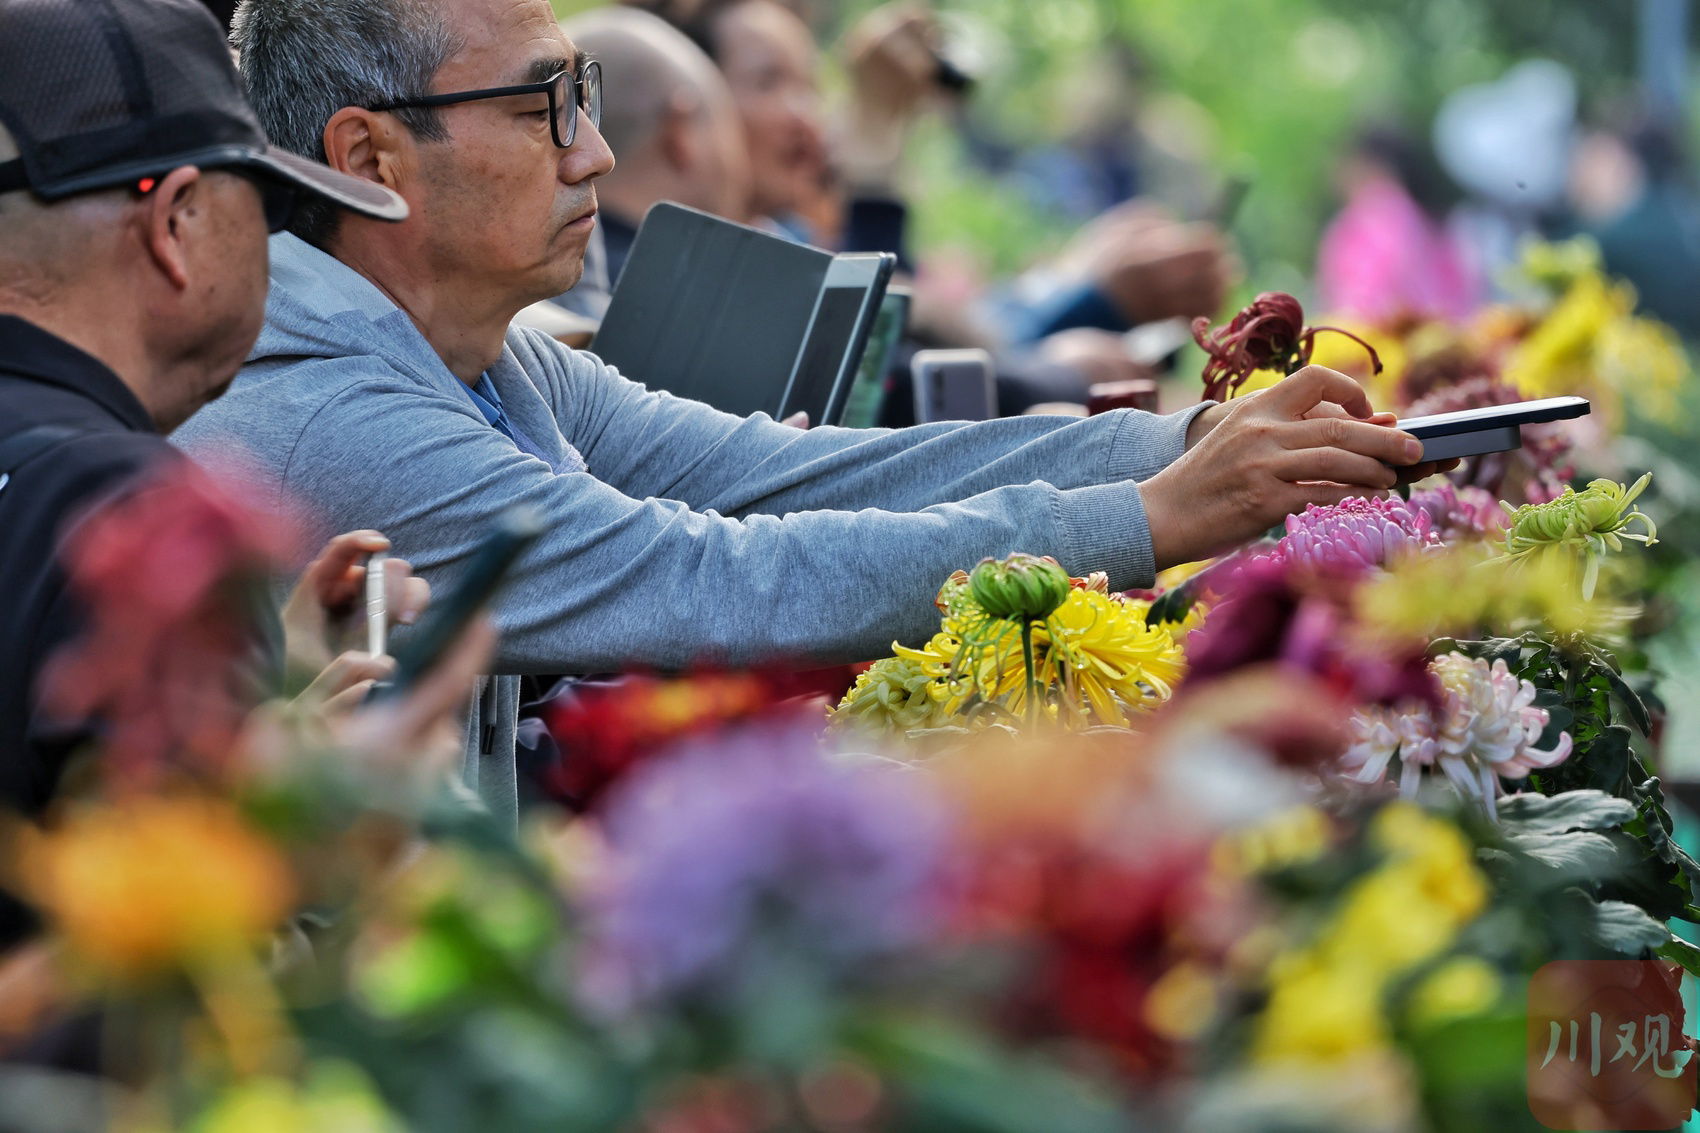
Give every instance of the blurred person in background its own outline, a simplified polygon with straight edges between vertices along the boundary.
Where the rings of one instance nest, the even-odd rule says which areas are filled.
[[[617,283],[641,221],[654,204],[667,200],[742,223],[752,216],[753,189],[750,157],[732,94],[714,64],[687,37],[649,13],[627,8],[594,9],[561,24],[568,36],[617,78],[604,105],[601,132],[616,159],[615,167],[598,182],[598,225],[602,232],[609,278]]]
[[[917,120],[952,96],[941,81],[940,32],[935,18],[914,4],[888,4],[865,15],[847,34],[844,49],[851,89],[837,129],[830,128],[819,97],[819,51],[808,24],[780,0],[629,0],[673,23],[716,60],[734,94],[748,141],[754,177],[753,211],[778,232],[852,252],[892,252],[905,270],[914,270],[907,239],[908,213],[900,188],[903,154]],[[985,346],[997,352],[999,411],[1011,416],[1041,402],[1084,402],[1091,383],[1146,377],[1149,371],[1130,360],[1117,335],[1140,323],[1215,313],[1235,270],[1221,235],[1209,226],[1176,224],[1163,210],[1144,204],[1113,212],[1091,225],[1068,255],[999,295],[978,317],[954,303],[939,305],[920,287],[913,338],[891,379],[880,423],[894,427],[914,424],[906,361],[915,346]],[[1063,331],[1078,331],[1054,342],[1046,340]]]
[[[91,533],[144,496],[192,510],[201,502],[178,491],[191,467],[163,436],[227,386],[260,331],[267,283],[267,234],[304,198],[394,221],[406,206],[387,191],[271,150],[247,106],[219,26],[194,0],[0,0],[0,406],[0,532],[0,642],[0,821],[10,837],[14,817],[45,824],[130,755],[104,751],[114,720],[102,711],[71,714],[43,702],[47,690],[99,699],[93,685],[120,686],[138,658],[100,629],[182,616],[183,593],[145,592],[121,609],[100,605],[72,584],[73,544],[91,546]],[[394,781],[442,773],[440,734],[457,715],[491,648],[489,627],[474,628],[415,692],[372,709],[354,710],[370,683],[393,672],[391,660],[351,649],[343,631],[365,588],[365,557],[390,543],[374,530],[338,536],[313,562],[284,611],[244,606],[236,659],[207,645],[228,640],[212,627],[190,621],[161,643],[178,672],[214,674],[221,687],[197,685],[143,704],[170,739],[187,735],[210,710],[235,725],[221,759],[290,755],[281,721],[328,736],[342,751],[369,760]],[[10,1044],[4,1058],[87,1072],[100,1067],[99,1027],[81,1017]],[[218,524],[142,531],[186,593],[220,569]],[[393,558],[384,574],[391,619],[413,621],[429,601],[429,588]],[[39,929],[33,912],[0,888],[0,965]],[[283,668],[313,683],[282,712],[256,712]],[[133,558],[112,563],[133,593],[147,585]],[[159,693],[149,685],[116,689],[133,703]]]
[[[962,565],[1019,548],[1055,557],[1075,574],[1104,569],[1117,589],[1149,584],[1156,568],[1200,558],[1257,534],[1306,503],[1339,500],[1420,472],[1420,443],[1373,416],[1361,389],[1344,376],[1314,367],[1262,395],[1166,417],[1121,410],[1088,420],[1037,417],[900,430],[788,429],[759,414],[741,419],[647,389],[541,334],[510,325],[519,309],[565,290],[579,277],[597,209],[596,188],[614,161],[598,129],[600,72],[560,30],[547,0],[246,0],[234,24],[249,95],[276,142],[399,193],[412,211],[402,225],[305,212],[274,240],[267,326],[230,393],[189,420],[175,437],[201,459],[242,448],[268,488],[308,503],[326,527],[384,529],[434,584],[459,577],[492,517],[520,502],[542,515],[545,533],[517,559],[495,611],[503,642],[465,730],[467,773],[496,813],[517,813],[516,730],[520,675],[763,663],[827,664],[882,655],[893,638],[923,640],[935,630],[937,581]]]
[[[1336,173],[1336,184],[1346,204],[1325,229],[1318,255],[1317,284],[1321,309],[1379,322],[1401,318],[1456,321],[1467,317],[1479,305],[1479,289],[1445,220],[1458,195],[1424,147],[1399,129],[1374,125],[1361,130]]]
[[[1572,155],[1569,196],[1573,216],[1567,229],[1592,235],[1599,244],[1605,269],[1634,283],[1642,310],[1672,325],[1688,339],[1700,338],[1700,290],[1694,286],[1700,275],[1700,194],[1680,140],[1672,126],[1643,116],[1623,129],[1600,128],[1586,131],[1578,139]]]

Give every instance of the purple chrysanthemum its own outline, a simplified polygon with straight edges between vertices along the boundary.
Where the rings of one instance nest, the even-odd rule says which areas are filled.
[[[701,745],[639,770],[613,800],[605,818],[611,857],[605,883],[589,900],[591,939],[586,991],[599,1006],[612,1011],[674,995],[713,994],[736,984],[741,965],[771,946],[802,950],[826,971],[902,947],[928,930],[946,838],[944,812],[923,778],[902,768],[826,763],[812,732],[794,729],[748,731],[717,743]]]
[[[1497,498],[1482,488],[1469,485],[1457,487],[1449,480],[1440,480],[1437,486],[1413,491],[1410,498],[1411,505],[1429,515],[1433,529],[1443,542],[1450,542],[1459,539],[1497,539],[1503,536],[1507,518]]]
[[[1397,498],[1371,499],[1355,497],[1330,506],[1309,505],[1303,515],[1290,515],[1286,520],[1286,534],[1266,557],[1280,563],[1352,571],[1383,565],[1398,554],[1417,551],[1441,544],[1428,513]]]

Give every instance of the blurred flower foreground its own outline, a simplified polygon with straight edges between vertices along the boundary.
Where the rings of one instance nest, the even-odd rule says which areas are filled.
[[[1608,475],[1574,492],[1576,466],[1606,469],[1627,405],[1672,395],[1686,377],[1658,329],[1635,324],[1591,260],[1545,252],[1547,298],[1458,327],[1351,327],[1385,365],[1348,338],[1314,340],[1315,361],[1354,366],[1399,410],[1581,391],[1600,406],[1589,435],[1532,427],[1522,450],[1480,458],[1401,497],[1314,508],[1230,558],[1169,571],[1151,593],[1120,594],[1031,555],[972,565],[940,584],[938,634],[851,674],[712,673],[585,686],[553,711],[554,763],[516,838],[455,790],[396,790],[395,767],[273,713],[236,728],[235,690],[188,698],[182,682],[227,664],[237,601],[282,555],[209,488],[148,495],[90,523],[71,567],[103,615],[66,670],[117,722],[97,773],[44,825],[7,829],[5,884],[35,908],[45,929],[0,968],[0,1044],[17,1054],[76,1021],[98,1018],[101,1082],[7,1066],[0,1095],[82,1106],[115,1129],[196,1130],[1113,1133],[1137,1130],[1501,1130],[1537,1127],[1524,1099],[1524,995],[1531,972],[1552,959],[1658,958],[1700,972],[1700,954],[1666,926],[1698,917],[1696,865],[1677,844],[1656,768],[1661,711],[1640,653],[1658,486]],[[151,573],[110,569],[141,523],[163,561],[200,538],[218,569],[176,573],[170,602],[137,603]],[[130,642],[199,661],[111,670]],[[0,1102],[5,1124],[59,1128],[44,1107]],[[1283,374],[1247,369],[1241,390],[1265,389]]]

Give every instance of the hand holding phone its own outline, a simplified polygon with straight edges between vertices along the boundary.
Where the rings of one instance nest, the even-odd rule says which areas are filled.
[[[473,553],[464,575],[448,597],[429,611],[411,638],[396,653],[396,673],[393,681],[374,686],[369,699],[381,700],[406,692],[435,667],[460,638],[472,619],[490,600],[518,556],[536,540],[543,530],[542,517],[534,508],[520,504],[501,514],[493,530]]]

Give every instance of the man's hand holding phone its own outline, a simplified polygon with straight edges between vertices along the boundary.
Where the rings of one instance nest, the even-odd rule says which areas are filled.
[[[287,671],[291,676],[290,688],[306,683],[302,696],[323,711],[341,711],[358,702],[373,681],[387,679],[394,671],[394,659],[370,652],[371,629],[366,615],[370,590],[366,563],[378,555],[383,566],[382,599],[387,626],[414,624],[430,603],[430,584],[412,574],[409,562],[389,555],[390,541],[377,531],[363,530],[335,536],[307,568],[283,611]]]
[[[1394,415],[1374,413],[1362,388],[1349,376],[1318,366],[1308,366],[1271,388],[1213,407],[1194,419],[1184,456],[1139,486],[1158,569],[1210,557],[1249,541],[1310,504],[1328,505],[1353,496],[1372,495],[1455,466],[1456,462],[1424,462],[1421,441],[1393,427]]]

